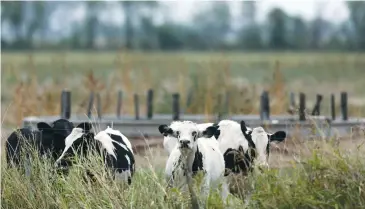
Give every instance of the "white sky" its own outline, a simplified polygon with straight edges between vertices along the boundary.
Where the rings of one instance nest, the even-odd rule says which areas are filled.
[[[344,0],[265,0],[257,0],[257,20],[261,22],[265,20],[268,12],[274,7],[278,7],[284,10],[287,14],[300,16],[306,20],[311,20],[316,16],[316,12],[319,8],[322,9],[321,14],[322,18],[323,18],[334,23],[340,23],[348,18],[348,10]],[[160,1],[159,0],[162,12],[157,12],[157,22],[161,22],[162,19],[168,19],[183,23],[189,22],[195,12],[197,12],[205,7],[211,1],[195,0],[171,0],[169,1]],[[65,16],[64,11],[57,15],[54,15],[51,19],[51,26],[52,30],[59,31],[66,34],[71,28],[70,22],[75,21],[81,23],[85,16],[86,12],[85,4],[74,8],[73,13]],[[102,22],[117,25],[122,25],[124,22],[124,17],[117,2],[109,1],[106,11],[99,15]],[[235,1],[228,1],[232,12],[233,20],[233,25],[234,25],[242,21],[239,17],[242,6],[242,1],[237,0]]]
[[[321,0],[258,0],[257,3],[258,20],[263,21],[268,13],[272,8],[276,6],[281,8],[287,13],[291,15],[301,15],[304,19],[309,20],[313,19],[315,17],[317,8],[319,7],[323,9],[321,16],[325,19],[337,23],[347,19],[348,17],[348,11],[344,0],[329,0],[325,1]],[[168,7],[169,15],[173,20],[185,22],[189,21],[192,13],[197,10],[203,7],[206,1],[190,0],[182,0],[178,1],[159,1]],[[238,14],[241,7],[242,1],[227,1],[229,2],[234,16]]]

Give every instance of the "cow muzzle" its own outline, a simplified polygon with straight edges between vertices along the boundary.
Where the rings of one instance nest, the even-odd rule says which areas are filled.
[[[189,140],[180,140],[180,148],[189,148],[190,142]]]

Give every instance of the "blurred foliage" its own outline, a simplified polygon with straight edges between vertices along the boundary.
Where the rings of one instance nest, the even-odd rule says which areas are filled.
[[[321,14],[326,5],[317,4],[315,20],[306,21],[299,16],[291,16],[279,8],[273,8],[267,15],[266,22],[260,23],[256,20],[256,1],[246,1],[242,2],[240,21],[234,23],[228,2],[205,2],[206,6],[194,13],[191,22],[185,23],[173,22],[164,9],[163,5],[155,1],[86,2],[34,1],[6,1],[1,3],[1,12],[2,34],[2,49],[6,50],[27,49],[116,49],[125,48],[131,50],[281,50],[285,49],[300,50],[331,50],[335,49],[360,50],[365,50],[365,2],[347,2],[350,15],[348,20],[338,24],[323,20]],[[118,8],[125,18],[122,24],[112,24],[102,16],[112,8]],[[71,21],[69,17],[79,8],[84,8],[86,12],[83,19],[76,21]],[[62,28],[61,32],[52,31],[54,27]],[[157,23],[156,19],[163,19]]]

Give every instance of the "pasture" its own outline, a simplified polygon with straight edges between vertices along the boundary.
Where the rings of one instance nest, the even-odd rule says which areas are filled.
[[[270,91],[272,114],[285,114],[288,107],[288,92],[303,92],[307,94],[307,106],[311,109],[317,93],[322,93],[324,97],[322,114],[329,115],[329,93],[336,93],[338,105],[340,91],[347,91],[349,95],[349,117],[365,117],[365,104],[364,95],[365,55],[352,53],[177,53],[78,52],[67,53],[43,52],[40,53],[2,53],[1,70],[1,86],[2,142],[4,142],[13,128],[21,125],[22,118],[31,115],[59,114],[61,89],[68,88],[72,93],[72,114],[86,113],[86,104],[90,91],[101,92],[103,113],[114,113],[117,91],[122,88],[124,103],[121,113],[133,115],[133,93],[145,95],[149,88],[153,88],[156,93],[154,106],[157,113],[171,113],[171,93],[179,92],[181,96],[181,108],[188,113],[200,113],[207,114],[216,112],[217,94],[230,91],[229,114],[258,114],[259,95],[264,88]],[[233,199],[235,208],[327,208],[365,208],[365,182],[364,137],[331,139],[314,141],[308,141],[304,135],[296,138],[288,139],[285,143],[271,147],[270,163],[273,169],[260,175],[250,176],[246,179],[232,179],[234,192],[238,199]],[[52,165],[46,160],[32,157],[32,177],[27,177],[17,170],[6,168],[4,153],[2,148],[1,171],[1,200],[2,208],[189,208],[188,194],[180,194],[177,190],[166,191],[166,183],[162,177],[167,155],[161,147],[149,147],[137,154],[136,165],[137,172],[131,187],[125,190],[124,186],[107,179],[97,159],[87,159],[77,165],[95,169],[98,174],[96,185],[81,181],[82,177],[81,169],[75,166],[67,178],[54,178]],[[213,194],[208,203],[209,208],[224,208]],[[192,102],[186,102],[190,92],[194,92]],[[248,197],[250,201],[246,204],[242,200]],[[141,107],[141,114],[145,114],[145,108]],[[142,97],[141,106],[146,101]],[[169,197],[164,200],[165,193]]]

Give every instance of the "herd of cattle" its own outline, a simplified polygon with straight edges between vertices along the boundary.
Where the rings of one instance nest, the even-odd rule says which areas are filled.
[[[193,176],[199,171],[203,171],[204,177],[202,185],[202,195],[206,195],[211,188],[218,188],[219,183],[223,183],[221,189],[222,198],[225,199],[229,193],[229,186],[226,180],[226,176],[241,174],[246,175],[256,166],[260,169],[267,167],[270,147],[270,142],[275,141],[280,142],[286,139],[286,131],[279,131],[272,134],[267,132],[261,127],[251,128],[246,125],[244,121],[238,122],[230,120],[223,120],[218,123],[207,123],[199,124],[189,121],[173,121],[170,125],[164,124],[156,127],[164,137],[163,145],[168,154],[165,170],[166,181],[169,187],[185,187],[187,183],[186,175]],[[21,148],[27,141],[34,145],[42,156],[50,152],[55,168],[67,171],[73,164],[75,155],[86,157],[92,149],[105,156],[105,169],[112,169],[113,178],[119,178],[131,185],[135,170],[135,162],[134,153],[130,141],[120,131],[109,127],[97,133],[92,132],[92,125],[87,122],[82,123],[75,127],[73,123],[65,119],[59,119],[50,124],[42,122],[37,124],[38,131],[27,128],[22,128],[15,131],[8,137],[6,147],[6,154],[8,165],[19,165],[21,161]],[[86,172],[92,176],[92,172]]]

